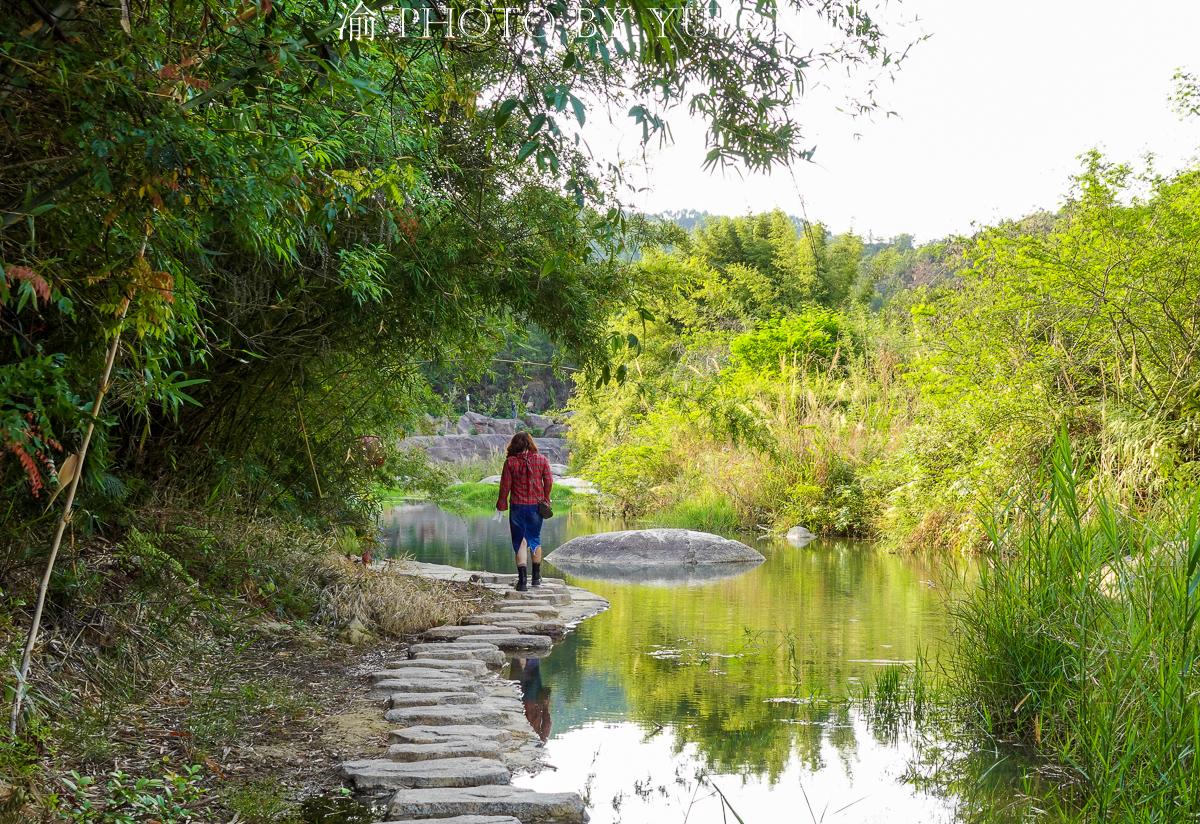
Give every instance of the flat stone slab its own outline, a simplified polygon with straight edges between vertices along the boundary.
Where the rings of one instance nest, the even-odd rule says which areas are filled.
[[[361,791],[410,788],[457,788],[508,784],[511,774],[507,767],[498,760],[473,757],[462,757],[428,761],[400,762],[387,759],[368,759],[343,762],[339,771]]]
[[[389,740],[398,743],[410,743],[414,744],[435,743],[447,740],[462,738],[485,739],[503,743],[511,739],[511,734],[507,729],[488,726],[468,724],[438,726],[420,725],[392,730],[389,734]]]
[[[488,725],[500,723],[503,716],[500,710],[491,706],[477,705],[450,705],[438,707],[409,707],[390,709],[385,714],[385,718],[388,722],[409,725],[450,725],[469,724]]]
[[[426,822],[426,824],[521,824],[520,820],[511,816],[467,815],[447,818],[430,819],[426,818],[418,819],[405,819],[389,822],[381,822],[381,824],[410,824],[410,822]]]
[[[487,640],[477,637],[488,634],[502,634],[507,631],[499,626],[481,625],[468,626],[464,625],[446,625],[438,627],[425,631],[421,636],[423,640],[432,641],[453,641],[464,635],[471,635],[476,636],[476,640]]]
[[[501,615],[506,614],[531,614],[543,618],[554,618],[558,616],[560,611],[556,606],[532,601],[524,601],[511,604],[502,604],[497,607],[498,612],[493,614]]]
[[[429,652],[420,652],[414,653],[412,661],[474,660],[482,663],[486,666],[498,666],[504,663],[504,657],[498,647],[490,645],[491,649],[465,649],[460,651],[448,650],[440,650]],[[463,656],[456,660],[455,656]]]
[[[557,638],[563,636],[566,632],[566,625],[560,621],[548,620],[533,614],[523,613],[497,613],[489,616],[488,623],[497,625],[506,629],[524,634],[537,634],[546,635]]]
[[[797,525],[788,530],[785,537],[787,542],[795,547],[802,548],[819,537],[804,527]]]
[[[555,595],[548,593],[544,595],[540,594],[533,595],[528,593],[519,593],[515,589],[505,590],[504,597],[505,601],[513,602],[530,601],[546,607],[560,606],[571,602],[571,596],[567,594]]]
[[[553,638],[561,638],[567,633],[567,625],[560,621],[551,621],[540,620],[530,622],[526,621],[514,622],[509,625],[522,634],[543,635]]]
[[[542,793],[524,788],[508,786],[479,786],[471,788],[451,789],[403,789],[396,792],[389,805],[388,813],[393,819],[449,817],[467,815],[513,816],[525,824],[582,824],[586,820],[583,799],[577,793]]]
[[[410,653],[409,658],[396,660],[407,663],[399,663],[398,666],[422,666],[437,667],[440,662],[444,663],[448,669],[458,666],[464,669],[474,669],[470,664],[461,664],[465,661],[478,661],[483,659],[478,656],[496,651],[492,649],[476,649],[467,647],[455,648],[452,642],[446,642],[446,646],[435,650]],[[412,663],[413,659],[419,658],[430,663],[420,665]]]
[[[405,762],[464,757],[476,757],[494,759],[500,758],[501,750],[498,741],[469,737],[456,737],[429,743],[399,743],[390,745],[387,751],[388,759]]]
[[[481,704],[481,696],[475,692],[397,692],[391,694],[389,698],[389,708],[424,706],[458,705]]]
[[[478,658],[472,657],[469,653],[484,652],[481,650],[465,649],[456,654],[465,657],[454,657],[449,650],[417,659],[400,659],[388,662],[384,671],[394,673],[404,670],[436,670],[457,675],[484,675],[487,671],[485,662]],[[438,657],[443,653],[447,657]]]
[[[510,634],[489,636],[503,651],[549,651],[554,641],[548,636],[532,634],[523,634],[514,632]]]
[[[419,652],[428,652],[446,649],[451,649],[460,650],[466,648],[481,650],[494,650],[495,646],[487,642],[478,642],[461,643],[445,642],[422,642],[411,645],[408,649],[409,655]]]
[[[547,556],[546,560],[560,569],[585,576],[590,570],[623,571],[635,579],[639,571],[648,568],[684,569],[710,565],[743,564],[751,565],[762,563],[765,559],[760,553],[743,543],[716,535],[692,530],[655,528],[651,529],[619,531],[580,536],[564,543]]]
[[[504,594],[505,600],[512,601],[529,601],[538,602],[551,605],[556,604],[565,604],[570,603],[571,597],[567,592],[557,593],[548,592],[544,593],[539,593],[535,591],[528,591],[522,592],[515,590],[507,590]]]
[[[396,693],[429,693],[468,692],[481,693],[485,690],[483,682],[473,679],[442,679],[438,680],[395,678],[382,680],[375,683],[368,692],[368,698],[372,700],[389,699]]]
[[[423,659],[408,659],[410,660],[391,662],[400,665],[373,672],[368,676],[372,682],[397,679],[422,680],[470,680],[485,676],[488,671],[486,665],[480,661],[457,661],[453,667],[442,667],[437,660]]]
[[[505,621],[518,621],[522,620],[533,621],[539,620],[544,617],[530,611],[512,611],[510,612],[500,612],[482,613],[470,616],[463,619],[465,625],[488,624],[502,625]]]

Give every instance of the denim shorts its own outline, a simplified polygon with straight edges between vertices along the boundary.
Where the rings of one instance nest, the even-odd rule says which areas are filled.
[[[510,530],[514,552],[518,551],[523,538],[531,553],[541,546],[541,531],[543,519],[539,513],[537,504],[511,504],[509,516]]]

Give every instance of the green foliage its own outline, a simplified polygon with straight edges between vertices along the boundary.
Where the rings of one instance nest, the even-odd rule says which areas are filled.
[[[1089,154],[1064,209],[988,228],[972,239],[952,239],[914,248],[909,237],[869,245],[849,235],[828,240],[820,225],[798,224],[780,213],[739,218],[710,218],[668,251],[650,251],[636,264],[653,321],[630,311],[613,319],[618,334],[638,334],[638,347],[623,353],[627,384],[586,390],[574,403],[573,438],[584,473],[597,479],[614,507],[629,515],[722,495],[734,502],[742,526],[786,528],[798,522],[817,532],[882,535],[896,546],[971,550],[987,539],[976,515],[980,507],[1005,498],[1039,464],[1061,427],[1069,429],[1095,488],[1135,512],[1151,513],[1175,492],[1194,487],[1200,476],[1199,281],[1200,171],[1165,178],[1112,164]]]
[[[262,470],[236,490],[251,507],[278,503],[322,517],[344,518],[341,501],[371,486],[344,458],[362,436],[385,437],[411,422],[428,398],[422,371],[450,363],[476,371],[502,343],[502,331],[540,327],[580,367],[604,360],[603,318],[626,291],[619,259],[638,227],[611,198],[620,178],[594,166],[582,142],[589,105],[624,104],[646,141],[669,132],[663,110],[685,102],[709,124],[709,162],[764,168],[805,155],[802,131],[789,115],[815,57],[851,68],[894,67],[904,54],[888,50],[878,23],[854,3],[795,1],[788,8],[824,25],[830,40],[814,53],[771,25],[780,9],[773,3],[744,12],[765,25],[720,21],[683,28],[680,2],[667,15],[635,3],[626,26],[610,26],[602,38],[575,41],[561,14],[530,41],[506,38],[497,25],[483,42],[411,38],[341,40],[327,2],[246,7],[231,2],[72,9],[64,15],[32,7],[5,17],[0,39],[5,55],[7,175],[0,181],[0,300],[13,333],[0,385],[0,424],[5,456],[0,481],[10,493],[23,483],[36,496],[53,476],[56,461],[75,448],[84,419],[78,398],[92,397],[106,338],[122,327],[126,332],[94,463],[153,474],[178,473],[225,485],[219,462],[233,456]],[[876,105],[866,90],[860,106]]]
[[[73,772],[63,780],[65,792],[50,802],[55,820],[75,824],[178,824],[198,820],[195,804],[205,792],[199,785],[202,769],[198,766],[188,766],[181,775],[169,771],[159,778],[135,777],[117,770],[110,773],[102,784],[90,777]]]
[[[734,365],[754,371],[776,373],[797,368],[806,369],[811,366],[828,367],[837,360],[845,361],[855,354],[855,343],[844,318],[831,310],[811,309],[789,317],[768,321],[754,331],[733,338],[729,343]]]
[[[1195,256],[1200,230],[1200,178],[1194,170],[1171,179],[1143,176],[1090,155],[1061,215],[1037,216],[984,231],[964,249],[965,268],[956,287],[930,290],[911,308],[918,346],[907,376],[921,394],[920,415],[895,456],[894,468],[910,482],[895,489],[883,529],[920,541],[970,547],[984,540],[974,515],[980,505],[1005,498],[1042,459],[1060,428],[1068,428],[1083,463],[1095,470],[1089,482],[1132,511],[1151,512],[1166,495],[1194,484],[1200,452],[1200,387],[1196,362],[1200,307],[1193,298],[1200,288]]]
[[[857,272],[864,245],[855,238],[835,238],[836,255],[830,257],[823,227],[797,224],[779,212],[746,218],[710,220],[672,252],[648,252],[639,264],[653,321],[630,312],[614,321],[619,333],[638,333],[639,347],[627,353],[625,384],[584,388],[573,401],[572,436],[576,461],[605,494],[608,506],[630,517],[664,510],[672,521],[784,530],[799,523],[821,532],[846,535],[871,534],[875,520],[871,490],[862,475],[886,454],[907,419],[909,391],[897,381],[896,336],[859,309],[817,305],[829,293],[822,284],[850,282],[847,271]]]
[[[1163,519],[1140,521],[1121,512],[1104,496],[1089,497],[1079,463],[1062,434],[1045,466],[1044,480],[988,524],[988,560],[978,584],[957,608],[953,680],[976,711],[975,718],[989,733],[1026,742],[1050,756],[1082,784],[1087,820],[1168,821],[1184,819],[1200,805],[1196,758],[1200,748],[1200,708],[1195,701],[1200,679],[1193,664],[1200,651],[1194,627],[1200,608],[1200,502],[1194,491]]]
[[[105,693],[93,710],[102,725],[172,662],[189,636],[229,631],[246,610],[335,624],[344,616],[377,620],[400,601],[409,607],[385,631],[408,631],[433,614],[454,613],[442,591],[418,596],[394,579],[363,579],[330,559],[333,533],[344,549],[364,546],[379,506],[378,490],[402,483],[432,496],[444,490],[449,477],[391,448],[439,403],[430,386],[449,367],[477,377],[497,351],[537,328],[565,361],[606,376],[613,373],[609,317],[616,308],[639,301],[626,264],[649,230],[616,201],[620,171],[595,165],[584,142],[590,106],[625,105],[644,142],[670,133],[663,112],[684,102],[708,124],[709,161],[766,169],[809,152],[791,114],[814,64],[891,69],[904,54],[889,51],[878,23],[855,3],[796,0],[786,5],[829,33],[828,42],[798,44],[773,23],[781,9],[773,2],[745,11],[746,18],[683,31],[643,3],[617,10],[630,21],[598,40],[568,42],[563,15],[531,38],[506,36],[497,25],[483,41],[414,38],[340,39],[329,2],[180,1],[168,4],[23,4],[0,18],[4,127],[0,133],[0,311],[6,331],[0,361],[0,584],[9,607],[22,611],[36,582],[52,517],[45,504],[66,457],[77,452],[89,422],[96,425],[63,558],[52,577],[43,630],[56,642],[39,647],[33,682],[48,696]],[[102,415],[90,419],[108,343],[120,336]],[[61,722],[60,705],[33,697],[27,731],[45,717]],[[114,776],[112,808],[144,812]],[[182,786],[137,784],[149,807]],[[183,815],[169,805],[154,811],[164,823]]]

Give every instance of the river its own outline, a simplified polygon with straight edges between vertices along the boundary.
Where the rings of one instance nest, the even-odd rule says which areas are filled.
[[[756,542],[767,562],[737,577],[692,585],[644,585],[564,577],[609,599],[612,608],[578,627],[541,662],[542,685],[548,692],[552,730],[546,745],[552,770],[513,781],[539,790],[577,789],[589,799],[593,824],[776,822],[949,822],[1012,819],[1000,814],[1013,797],[1007,757],[968,751],[896,714],[869,712],[855,698],[887,668],[911,664],[918,656],[935,660],[948,630],[946,583],[960,573],[917,558],[888,554],[860,541],[820,540],[800,549],[778,541]],[[513,567],[507,524],[485,516],[459,517],[429,505],[403,505],[384,514],[383,533],[392,553],[471,569],[508,571]],[[543,538],[548,551],[574,536],[623,526],[569,511],[545,523]],[[546,575],[560,575],[547,563]]]

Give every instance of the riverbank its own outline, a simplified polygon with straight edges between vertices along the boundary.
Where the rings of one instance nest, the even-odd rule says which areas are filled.
[[[367,569],[344,555],[356,549],[345,536],[267,519],[158,509],[136,520],[125,536],[111,543],[89,542],[72,547],[52,588],[25,706],[24,735],[15,741],[0,735],[0,822],[92,821],[97,815],[137,814],[145,803],[179,805],[176,813],[158,815],[163,824],[192,820],[237,820],[251,824],[292,824],[312,820],[305,809],[343,796],[338,766],[344,757],[386,740],[387,731],[366,698],[345,687],[392,656],[405,640],[437,623],[460,620],[490,606],[495,597],[480,585],[413,576],[394,563]],[[12,650],[29,617],[14,607],[2,627],[6,649]],[[5,596],[16,600],[24,590],[10,572]],[[145,790],[129,797],[125,788],[146,781]]]
[[[401,657],[369,675],[369,697],[385,705],[383,717],[393,728],[387,736],[391,744],[383,756],[345,760],[340,770],[357,792],[385,808],[390,819],[419,820],[471,815],[496,816],[495,822],[555,821],[570,824],[587,821],[585,800],[570,787],[558,792],[537,792],[510,785],[514,773],[539,773],[545,766],[542,747],[550,732],[548,690],[543,697],[534,682],[541,658],[550,654],[555,643],[581,621],[608,608],[607,600],[556,579],[546,579],[540,587],[517,593],[511,575],[473,572],[446,565],[409,562],[404,567],[430,580],[482,586],[497,598],[493,611],[472,616],[461,623],[430,628]],[[504,680],[497,672],[508,664],[513,680]]]

